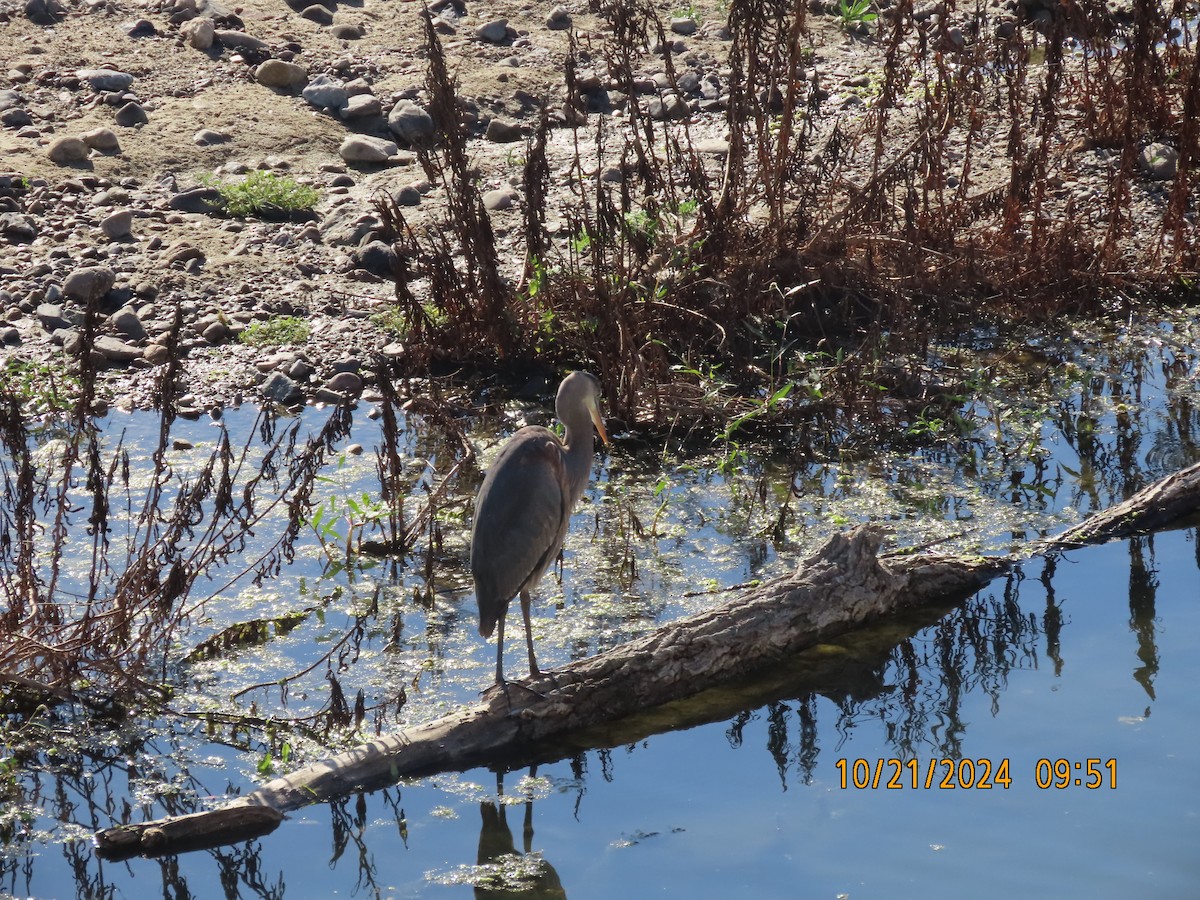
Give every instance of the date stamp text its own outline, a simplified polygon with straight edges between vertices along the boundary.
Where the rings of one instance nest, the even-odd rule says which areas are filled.
[[[838,786],[842,789],[903,790],[960,789],[969,790],[1010,789],[1014,783],[1013,766],[1008,758],[902,760],[897,758],[851,759],[841,758],[834,763],[838,773]],[[1117,789],[1117,759],[1091,758],[1080,760],[1040,758],[1033,766],[1032,781],[1039,790],[1079,787],[1093,790],[1102,788]]]

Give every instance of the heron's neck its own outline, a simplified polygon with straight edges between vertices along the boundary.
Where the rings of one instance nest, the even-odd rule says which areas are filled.
[[[566,464],[568,475],[568,482],[572,488],[571,504],[572,508],[578,502],[587,485],[594,453],[594,443],[592,422],[585,410],[582,417],[574,417],[569,420],[564,419],[566,452]]]

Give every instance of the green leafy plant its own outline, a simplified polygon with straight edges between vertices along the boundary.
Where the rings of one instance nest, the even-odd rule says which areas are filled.
[[[346,485],[347,458],[343,455],[339,457],[336,476],[317,476],[317,481],[336,486],[342,490],[341,494],[331,494],[316,506],[308,521],[320,543],[325,554],[336,566],[341,564],[340,556],[348,561],[361,547],[364,534],[369,527],[384,522],[391,511],[385,502],[366,491],[352,493]]]
[[[733,386],[721,373],[724,364],[701,360],[695,361],[689,359],[671,366],[671,371],[678,377],[683,377],[694,381],[703,390],[701,405],[705,407],[715,407],[722,404],[725,393]]]
[[[673,11],[673,16],[684,18],[689,18],[696,22],[698,25],[702,23],[703,19],[699,9],[694,2],[676,7]]]
[[[388,306],[370,315],[370,321],[380,328],[390,332],[400,339],[407,339],[413,332],[413,321],[409,312],[400,306]],[[422,314],[426,327],[438,328],[446,325],[449,319],[446,311],[429,300],[421,303]]]
[[[535,256],[530,258],[530,272],[526,283],[525,292],[527,298],[533,300],[546,288],[549,278],[549,271],[542,260]]]
[[[540,312],[535,345],[539,353],[551,353],[557,343],[557,335],[560,325],[557,314],[551,309],[545,309]]]
[[[878,14],[872,10],[872,0],[840,0],[836,13],[838,17],[840,27],[844,30],[861,30],[868,27],[878,18]]]
[[[80,386],[78,375],[69,371],[60,363],[9,358],[0,367],[0,379],[14,395],[41,413],[60,413],[69,410],[75,402]]]
[[[735,433],[746,423],[770,413],[782,404],[790,394],[794,386],[794,382],[787,382],[768,397],[764,398],[761,404],[750,411],[740,416],[727,426],[723,436],[726,441],[730,441]]]
[[[272,774],[276,768],[276,759],[271,749],[266,749],[256,766],[256,770],[260,775],[267,776]],[[285,768],[290,761],[292,753],[292,748],[290,743],[285,740],[281,744],[278,760]],[[274,739],[274,735],[272,730],[272,742]]]
[[[403,310],[399,306],[389,305],[370,315],[369,320],[380,329],[390,332],[398,337],[403,338],[407,336],[411,330],[409,321]]]
[[[650,528],[650,533],[653,538],[659,536],[658,525],[661,517],[668,507],[670,499],[670,491],[671,485],[669,479],[664,475],[659,478],[655,485],[653,490],[655,498],[659,500],[659,505],[655,512]]]
[[[917,414],[906,430],[907,435],[916,438],[925,438],[940,439],[946,436],[949,424],[947,420],[931,413],[926,409]]]
[[[636,210],[624,213],[624,224],[628,235],[641,237],[649,244],[653,244],[658,237],[660,226],[660,220],[648,211],[644,210]]]
[[[580,255],[587,253],[590,249],[592,244],[592,238],[588,231],[581,229],[571,240],[571,248],[574,253]]]
[[[334,547],[339,544],[346,557],[350,557],[361,544],[363,534],[368,526],[381,522],[387,517],[389,510],[385,503],[364,491],[358,497],[348,494],[341,498],[330,495],[315,511],[308,521],[330,560],[335,560]],[[345,528],[344,536],[338,527],[344,524]],[[320,478],[322,480],[336,483],[334,479]]]
[[[737,442],[730,441],[726,445],[726,451],[724,457],[717,463],[717,471],[724,476],[732,476],[747,464],[749,457],[747,451]]]
[[[222,184],[217,186],[228,214],[239,217],[287,215],[311,210],[319,200],[319,193],[311,186],[298,183],[295,179],[266,171],[250,172],[242,181]]]
[[[240,333],[239,339],[242,343],[252,346],[276,346],[305,343],[310,335],[311,327],[306,320],[293,316],[278,316],[262,322],[256,322]]]
[[[699,208],[699,202],[695,199],[685,199],[675,205],[653,211],[642,209],[633,210],[625,213],[622,219],[627,237],[636,237],[653,246],[662,238],[672,240],[678,235],[683,233],[685,222],[695,216]]]
[[[0,797],[7,797],[19,796],[19,779],[20,767],[17,758],[11,754],[0,759]]]

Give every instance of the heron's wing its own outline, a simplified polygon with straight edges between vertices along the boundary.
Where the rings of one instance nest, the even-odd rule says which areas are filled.
[[[489,470],[477,499],[472,537],[471,563],[481,615],[481,631],[487,634],[512,597],[521,590],[533,587],[558,553],[569,521],[570,493],[567,489],[563,446],[550,430],[535,426],[522,429],[511,438]]]

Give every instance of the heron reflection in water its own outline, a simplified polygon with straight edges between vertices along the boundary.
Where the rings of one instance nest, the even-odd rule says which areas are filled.
[[[535,659],[530,618],[530,594],[558,555],[564,541],[572,511],[586,488],[594,452],[593,424],[606,445],[608,441],[599,409],[601,390],[597,378],[579,370],[568,375],[560,385],[555,402],[556,415],[565,427],[564,440],[543,426],[527,426],[514,433],[488,471],[476,500],[471,546],[471,565],[480,617],[479,630],[485,639],[497,630],[496,684],[507,690],[503,670],[503,643],[506,612],[513,597],[519,595],[525,628],[531,678],[541,675]]]
[[[482,823],[476,860],[480,867],[497,866],[496,877],[486,882],[477,884],[474,891],[477,900],[520,897],[524,900],[565,900],[566,894],[557,871],[537,852],[533,852],[533,800],[528,798],[524,804],[523,835],[523,851],[518,851],[506,814],[508,804],[504,803],[503,773],[497,773],[497,801],[484,801],[480,804]],[[530,778],[536,778],[536,766],[530,770]]]

